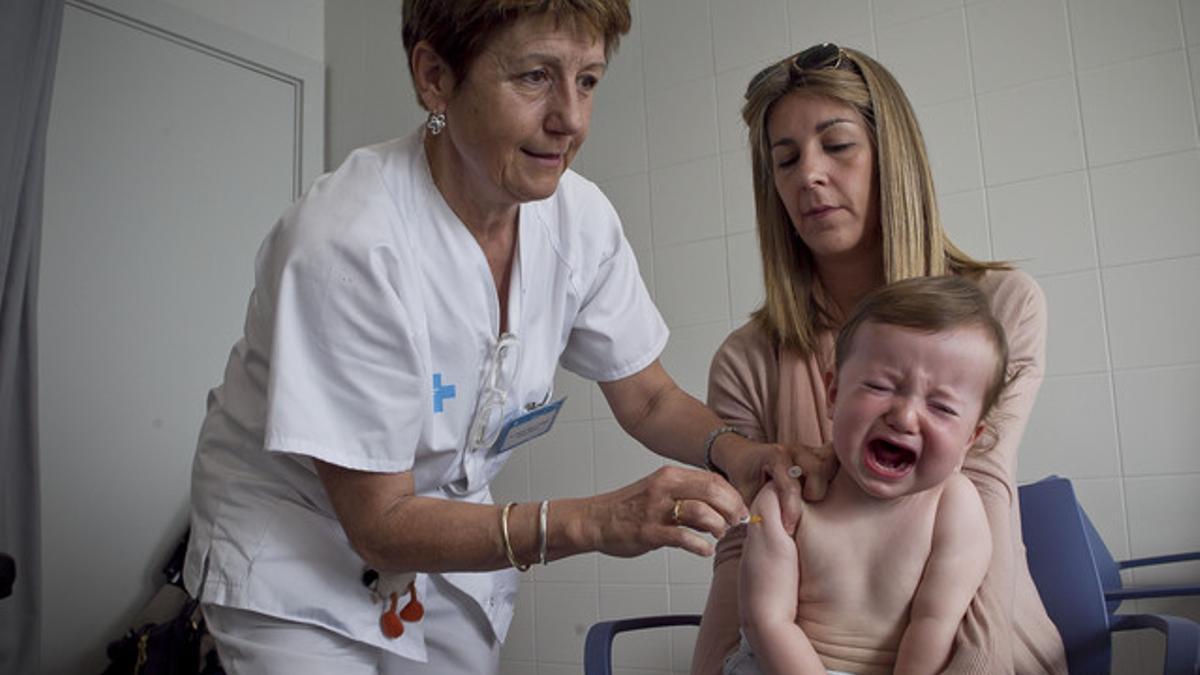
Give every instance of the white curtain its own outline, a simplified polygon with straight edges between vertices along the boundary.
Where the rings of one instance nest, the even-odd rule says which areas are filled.
[[[16,562],[16,579],[11,596],[0,600],[0,673],[39,673],[40,634],[39,514],[36,389],[36,299],[43,191],[45,140],[64,0],[0,0],[0,552]]]

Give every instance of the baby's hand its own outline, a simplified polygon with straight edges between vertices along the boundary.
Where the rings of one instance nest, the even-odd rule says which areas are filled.
[[[798,558],[795,541],[783,527],[778,493],[774,483],[767,482],[751,504],[751,520],[740,566],[739,603],[743,625],[754,624],[759,626],[779,622],[794,623],[799,581]]]

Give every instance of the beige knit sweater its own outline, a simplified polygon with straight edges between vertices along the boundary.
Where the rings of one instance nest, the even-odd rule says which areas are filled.
[[[1021,271],[991,271],[978,281],[990,299],[993,312],[1006,329],[1010,350],[1009,374],[1016,377],[996,410],[996,446],[968,457],[963,471],[973,480],[983,500],[993,536],[993,559],[988,573],[957,634],[954,655],[947,672],[987,674],[1067,673],[1064,651],[1059,635],[1044,610],[1030,576],[1021,539],[1015,475],[1019,442],[1030,414],[1044,371],[1046,316],[1044,296],[1034,280]],[[709,377],[709,405],[726,421],[755,438],[770,442],[822,445],[831,439],[822,374],[832,365],[833,333],[822,334],[820,354],[807,357],[777,347],[751,322],[732,332],[714,357]],[[718,675],[726,655],[738,644],[737,573],[745,531],[737,527],[718,544],[710,592],[693,659],[693,675]]]

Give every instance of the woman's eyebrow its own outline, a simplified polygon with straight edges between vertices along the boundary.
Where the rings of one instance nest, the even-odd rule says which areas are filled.
[[[815,128],[815,132],[820,133],[837,124],[843,123],[852,125],[855,124],[854,120],[847,118],[838,117],[825,120],[817,124]],[[790,137],[783,137],[771,143],[770,148],[773,149],[780,146],[789,145],[796,145],[796,142]]]
[[[532,52],[523,55],[517,59],[518,62],[525,63],[543,63],[562,68],[563,61],[559,55],[551,53],[536,52]],[[606,72],[608,64],[606,60],[583,64],[580,70],[599,69]]]
[[[815,128],[817,132],[821,132],[836,124],[843,123],[853,124],[853,120],[846,118],[842,118],[834,118],[828,119],[817,124]]]

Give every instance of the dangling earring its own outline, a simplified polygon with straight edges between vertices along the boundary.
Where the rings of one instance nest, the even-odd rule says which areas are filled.
[[[446,125],[446,116],[444,112],[430,112],[425,126],[431,135],[435,136],[441,133],[444,129]]]

